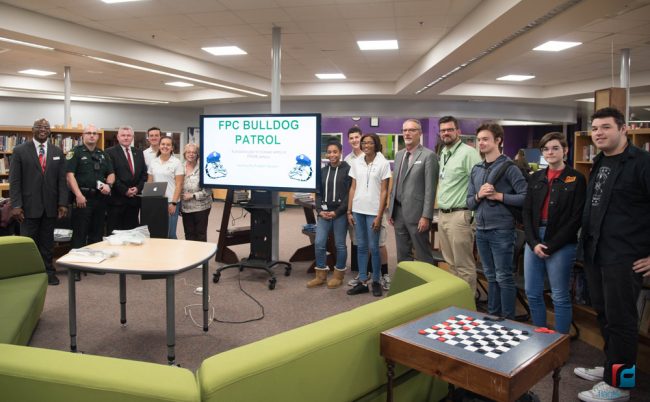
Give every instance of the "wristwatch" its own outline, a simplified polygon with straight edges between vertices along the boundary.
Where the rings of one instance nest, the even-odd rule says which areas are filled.
[[[177,202],[171,201],[173,202],[169,203],[175,206],[177,205]]]

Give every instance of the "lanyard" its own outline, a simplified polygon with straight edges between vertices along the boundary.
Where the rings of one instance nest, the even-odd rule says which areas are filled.
[[[328,169],[328,172],[326,177],[325,194],[325,202],[327,202],[328,196],[328,190],[329,178],[332,166],[330,165]],[[335,174],[333,180],[333,192],[332,199],[333,203],[335,201],[334,199],[336,195],[336,182],[338,171],[339,166],[337,166],[335,172]]]
[[[460,146],[462,141],[459,140],[457,144],[455,146],[453,150],[453,151],[445,153],[443,156],[443,167],[445,167],[449,159],[453,156]]]

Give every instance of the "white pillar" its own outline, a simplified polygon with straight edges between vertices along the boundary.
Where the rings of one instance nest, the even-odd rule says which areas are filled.
[[[626,107],[624,111],[620,111],[624,113],[626,123],[630,122],[629,121],[630,97],[630,48],[621,49],[621,57],[620,80],[620,87],[625,88],[626,90]]]
[[[71,78],[70,73],[71,69],[70,66],[65,66],[64,69],[64,128],[72,128],[71,111]]]
[[[272,78],[271,101],[271,110],[272,114],[277,114],[281,113],[281,100],[280,96],[281,74],[281,27],[274,26],[272,29]],[[271,252],[273,260],[279,260],[279,205],[280,197],[279,192],[272,192],[272,202],[273,206],[271,219],[272,225],[272,250]]]

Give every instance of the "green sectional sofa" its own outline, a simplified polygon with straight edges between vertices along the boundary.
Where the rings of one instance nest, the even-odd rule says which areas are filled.
[[[451,305],[474,309],[474,300],[470,288],[465,282],[431,265],[415,262],[400,263],[394,278],[390,294],[386,298],[293,330],[207,358],[194,376],[189,370],[141,362],[11,345],[0,345],[0,399],[28,401],[51,401],[90,400],[94,402],[107,401],[190,401],[194,400],[230,402],[283,401],[385,401],[385,364],[379,353],[379,332]],[[416,401],[439,401],[447,392],[446,384],[438,380],[397,366],[395,400]]]
[[[47,277],[42,259],[34,242],[31,238],[17,236],[0,237],[0,343],[7,343],[21,345],[27,345],[43,309],[47,287]]]

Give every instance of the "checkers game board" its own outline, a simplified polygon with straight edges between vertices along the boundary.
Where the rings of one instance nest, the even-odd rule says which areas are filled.
[[[418,331],[418,333],[437,342],[441,342],[462,348],[467,351],[478,353],[493,359],[498,358],[523,342],[527,341],[531,335],[528,330],[517,329],[503,325],[487,317],[479,319],[463,314],[459,314],[449,317],[444,321]]]

